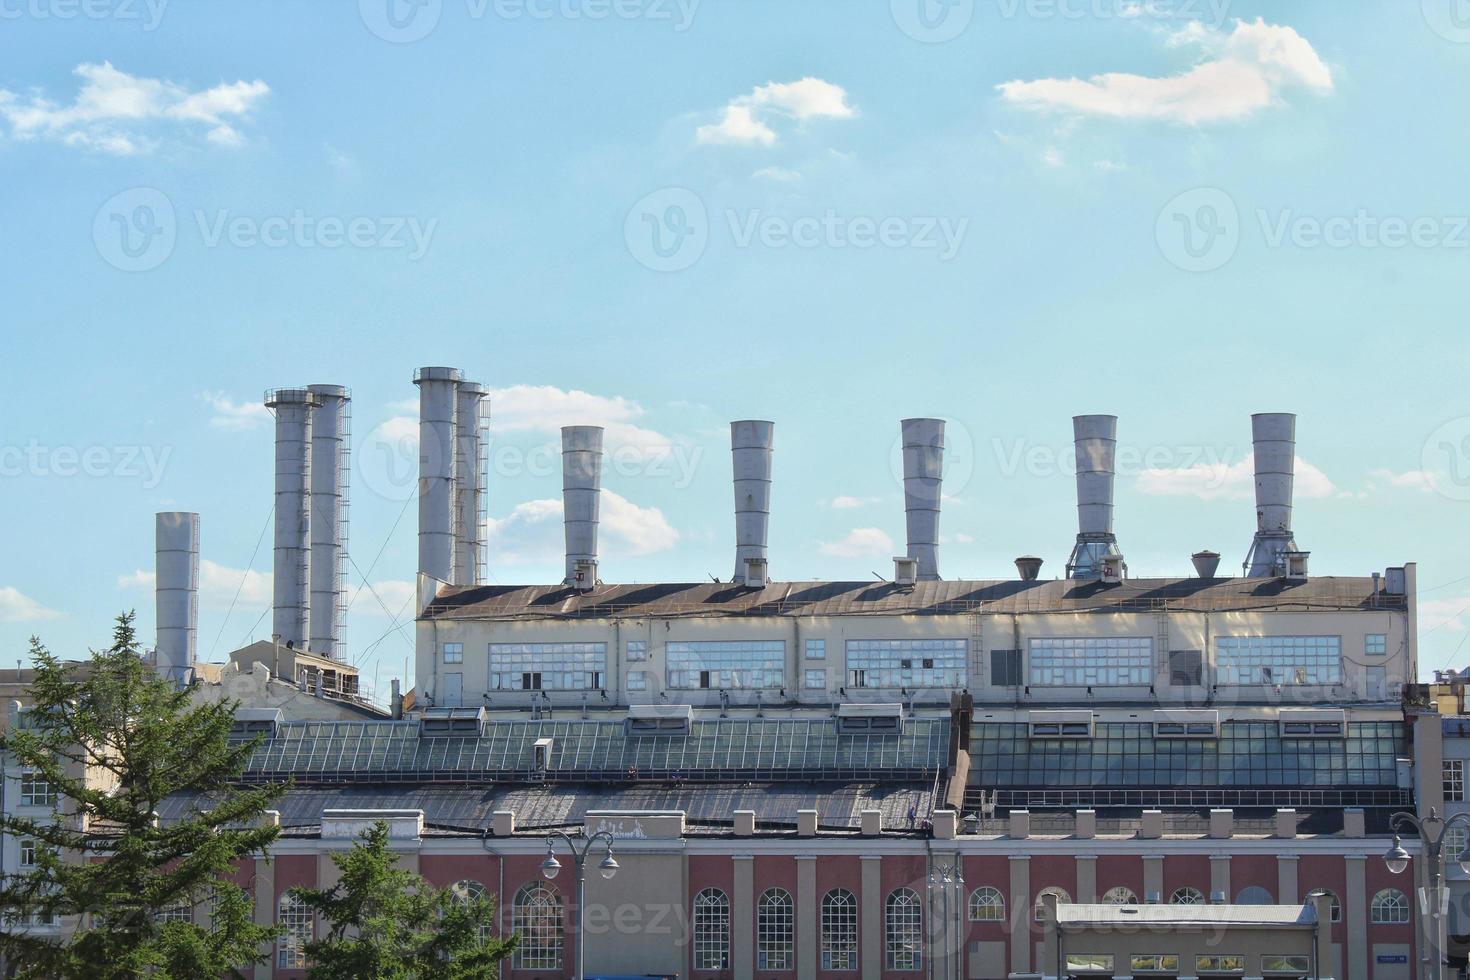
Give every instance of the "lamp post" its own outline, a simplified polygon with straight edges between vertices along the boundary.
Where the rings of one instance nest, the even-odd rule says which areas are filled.
[[[576,892],[577,924],[574,980],[584,980],[585,932],[585,904],[586,861],[589,853],[597,842],[604,841],[607,853],[598,866],[603,878],[611,879],[620,868],[612,853],[614,839],[610,833],[601,831],[589,837],[580,831],[574,836],[558,829],[547,835],[547,855],[541,866],[541,872],[548,881],[555,878],[562,867],[555,854],[555,843],[558,838],[565,840],[574,858],[576,877]]]
[[[956,895],[957,915],[963,916],[964,906],[964,878],[957,854],[950,866],[935,865],[931,869],[928,882],[931,894],[938,888],[941,904],[939,920],[942,924],[938,932],[939,954],[930,956],[929,976],[934,977],[935,960],[942,965],[942,980],[949,980],[953,966],[954,938],[950,930],[956,926],[952,919],[951,895]]]
[[[1428,910],[1432,926],[1434,947],[1430,952],[1430,968],[1427,980],[1442,980],[1447,944],[1446,902],[1442,893],[1445,888],[1445,858],[1443,848],[1451,828],[1457,826],[1470,828],[1470,813],[1455,814],[1446,819],[1440,817],[1432,807],[1429,815],[1421,819],[1408,812],[1399,812],[1391,818],[1390,824],[1395,833],[1392,846],[1384,856],[1385,865],[1392,874],[1404,873],[1412,857],[1402,845],[1400,837],[1408,829],[1417,834],[1428,859],[1426,869],[1428,880],[1424,905]],[[1455,859],[1461,868],[1470,875],[1470,841]]]

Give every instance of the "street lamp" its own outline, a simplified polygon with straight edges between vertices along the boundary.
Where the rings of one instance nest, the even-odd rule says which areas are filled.
[[[1446,819],[1440,817],[1433,807],[1423,820],[1407,812],[1396,813],[1391,819],[1390,824],[1395,833],[1392,845],[1383,858],[1390,873],[1401,874],[1409,867],[1411,855],[1402,845],[1401,834],[1410,829],[1419,837],[1427,858],[1426,870],[1428,878],[1424,904],[1428,909],[1433,928],[1434,947],[1430,955],[1429,980],[1441,980],[1447,951],[1445,886],[1444,877],[1446,859],[1443,850],[1450,828],[1457,826],[1470,828],[1470,813],[1457,813]],[[1462,870],[1470,875],[1470,843],[1454,858]]]
[[[566,841],[574,859],[577,880],[576,887],[577,929],[575,948],[575,980],[584,980],[585,938],[585,904],[586,860],[590,851],[600,841],[604,842],[606,849],[605,856],[598,866],[603,879],[612,879],[620,867],[613,855],[613,836],[604,830],[588,837],[581,831],[575,836],[556,829],[547,836],[547,854],[541,865],[541,872],[548,881],[556,878],[562,867],[555,854],[555,845],[558,838]]]

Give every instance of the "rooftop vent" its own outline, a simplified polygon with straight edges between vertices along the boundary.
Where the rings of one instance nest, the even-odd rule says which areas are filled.
[[[625,722],[625,735],[688,735],[692,729],[693,707],[689,705],[650,704],[629,706]]]
[[[1220,732],[1219,712],[1215,710],[1184,710],[1162,709],[1153,711],[1154,739],[1217,739]]]
[[[598,581],[598,561],[594,559],[576,559],[571,585],[579,592],[588,592],[594,590]]]
[[[1093,579],[1105,576],[1104,559],[1118,554],[1113,524],[1117,418],[1111,415],[1084,415],[1073,418],[1079,534],[1067,565],[1067,577],[1075,579]]]
[[[1287,413],[1265,413],[1252,416],[1253,444],[1257,514],[1257,531],[1244,566],[1249,578],[1265,578],[1285,575],[1285,553],[1299,551],[1294,539],[1292,525],[1296,415]]]
[[[1022,556],[1014,560],[1021,581],[1036,581],[1039,577],[1040,570],[1043,564],[1043,559],[1033,556]]]
[[[919,559],[901,556],[894,556],[894,583],[900,587],[911,588],[916,585],[919,575]]]
[[[1192,560],[1197,576],[1202,579],[1215,579],[1221,557],[1219,553],[1208,550],[1202,550],[1192,555]]]
[[[283,719],[283,714],[280,708],[238,708],[235,713],[230,735],[232,739],[248,740],[261,735],[268,739],[274,737]]]
[[[562,445],[565,557],[565,583],[583,591],[595,588],[600,508],[600,491],[603,457],[603,428],[595,426],[568,426],[561,429]],[[583,577],[583,566],[590,562],[592,571],[591,577]]]
[[[419,737],[472,736],[479,737],[488,712],[482,707],[441,707],[425,709],[419,719]]]
[[[1300,551],[1288,551],[1283,553],[1284,569],[1284,575],[1287,580],[1300,582],[1308,580],[1308,569],[1310,552]]]
[[[1279,712],[1278,720],[1280,736],[1285,739],[1322,738],[1341,738],[1345,736],[1345,712],[1341,709],[1284,709]]]
[[[924,580],[936,580],[940,578],[937,566],[938,535],[943,475],[945,422],[939,419],[915,418],[901,421],[902,450],[908,556],[918,561],[918,578]]]
[[[1090,710],[1062,710],[1046,711],[1029,711],[1028,720],[1028,731],[1030,739],[1091,739],[1094,734],[1094,716]]]
[[[842,704],[837,707],[836,716],[838,735],[871,734],[900,734],[903,728],[903,706],[899,703],[874,703],[870,704]]]
[[[1127,566],[1122,555],[1114,553],[1102,557],[1100,562],[1101,576],[1101,581],[1106,584],[1120,584],[1125,580],[1127,572]]]
[[[744,568],[743,583],[745,587],[752,589],[764,589],[767,584],[767,561],[763,558],[747,558],[744,562]]]
[[[773,448],[773,423],[768,421],[746,420],[731,422],[731,436],[736,525],[736,549],[735,578],[741,584],[751,585],[745,578],[748,574],[747,559],[760,559],[762,563],[762,579],[758,587],[764,587],[764,566],[767,559]]]

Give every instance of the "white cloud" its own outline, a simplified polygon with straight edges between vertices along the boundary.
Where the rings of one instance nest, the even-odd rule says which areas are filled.
[[[1421,631],[1435,630],[1448,626],[1452,632],[1470,630],[1470,595],[1463,595],[1434,599],[1421,599],[1418,603],[1418,612]]]
[[[1185,467],[1144,469],[1138,474],[1137,487],[1140,492],[1154,496],[1192,496],[1203,500],[1224,499],[1254,500],[1254,456],[1248,456],[1237,463],[1201,462]],[[1295,463],[1295,495],[1300,498],[1315,499],[1335,496],[1338,492],[1331,480],[1317,467],[1297,456]]]
[[[752,178],[765,179],[780,182],[792,182],[801,180],[803,176],[800,171],[775,166],[758,169],[752,174]]]
[[[200,604],[203,609],[226,610],[233,603],[239,608],[266,608],[273,602],[271,573],[232,568],[207,559],[200,559]],[[146,570],[138,570],[130,574],[121,576],[117,580],[118,588],[151,592],[155,587],[155,572]]]
[[[563,558],[562,501],[554,499],[541,499],[518,504],[505,518],[487,520],[487,539],[493,564],[514,565],[558,562]],[[648,555],[669,550],[677,544],[680,534],[669,523],[659,508],[640,506],[604,488],[600,503],[600,550],[607,558]]]
[[[876,556],[890,556],[894,554],[894,542],[887,533],[878,528],[867,527],[853,529],[840,539],[828,542],[819,542],[818,549],[821,554],[841,558],[852,558]]]
[[[771,146],[780,138],[772,125],[773,119],[781,118],[803,122],[814,119],[848,119],[856,115],[856,110],[849,104],[845,88],[811,76],[789,83],[770,83],[755,87],[750,94],[735,98],[723,108],[718,122],[700,126],[696,130],[696,142],[703,144]]]
[[[50,609],[11,586],[0,586],[0,622],[9,623],[24,623],[55,619],[61,616],[60,612]]]
[[[73,70],[82,83],[71,104],[60,104],[39,93],[25,97],[0,89],[0,118],[8,122],[12,136],[21,140],[46,139],[118,155],[130,155],[149,151],[157,145],[157,135],[171,123],[186,136],[196,137],[200,134],[213,145],[234,147],[244,140],[236,127],[271,90],[263,80],[226,82],[196,91],[166,80],[136,77],[105,63],[82,63]]]
[[[1414,470],[1398,473],[1385,469],[1376,469],[1369,472],[1369,478],[1373,483],[1397,489],[1412,489],[1427,493],[1435,492],[1435,475],[1425,470]]]
[[[518,385],[490,390],[491,431],[506,433],[519,431],[558,432],[561,427],[571,425],[599,425],[605,428],[605,448],[632,447],[650,456],[664,456],[672,451],[676,440],[671,436],[634,424],[647,413],[639,403],[619,396],[601,396],[578,390],[565,390],[550,386]]]
[[[208,392],[201,396],[210,407],[213,413],[210,419],[210,425],[216,428],[233,431],[249,429],[269,422],[271,418],[270,412],[263,403],[249,402],[236,402],[223,392]]]
[[[1331,71],[1307,40],[1290,27],[1268,24],[1260,18],[1253,22],[1237,21],[1229,35],[1196,25],[1170,37],[1170,46],[1198,46],[1203,59],[1184,72],[1158,77],[1119,72],[1096,75],[1089,78],[1045,78],[1028,81],[1014,80],[997,86],[1005,100],[1027,110],[1058,111],[1105,118],[1166,120],[1174,123],[1197,124],[1245,119],[1284,101],[1284,93],[1298,87],[1325,94],[1335,87]]]
[[[969,544],[974,543],[976,539],[971,535],[963,533],[957,533],[955,536],[955,542],[962,544]]]
[[[411,618],[415,612],[410,606],[416,597],[416,587],[412,581],[398,580],[381,580],[372,583],[372,594],[358,585],[348,587],[352,613],[386,618],[390,614],[401,619]]]
[[[820,506],[836,510],[856,509],[878,503],[880,498],[873,496],[864,497],[845,495],[840,495],[827,500],[819,501]]]

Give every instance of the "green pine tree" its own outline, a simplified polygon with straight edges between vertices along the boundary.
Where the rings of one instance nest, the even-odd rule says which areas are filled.
[[[230,740],[234,703],[199,704],[143,662],[130,613],[118,617],[112,643],[80,667],[64,665],[33,637],[31,651],[37,674],[31,689],[33,705],[0,739],[8,768],[40,776],[56,795],[54,820],[0,814],[0,830],[36,842],[36,867],[0,883],[0,954],[22,978],[240,977],[239,970],[262,959],[261,947],[276,936],[276,928],[255,925],[250,896],[228,878],[238,861],[265,854],[279,829],[261,825],[261,814],[285,791],[283,786],[240,788],[237,783],[255,744]],[[184,816],[161,824],[156,816],[164,799],[177,793],[198,801]],[[15,928],[33,917],[62,921],[63,930],[46,935]]]
[[[516,937],[502,939],[489,936],[495,917],[494,903],[486,897],[433,888],[420,875],[399,866],[390,845],[389,825],[379,820],[349,852],[331,856],[340,871],[340,882],[330,890],[293,889],[294,894],[331,926],[325,938],[306,944],[309,980],[357,980],[366,976],[382,980],[493,980],[498,974],[498,965],[516,948]]]

